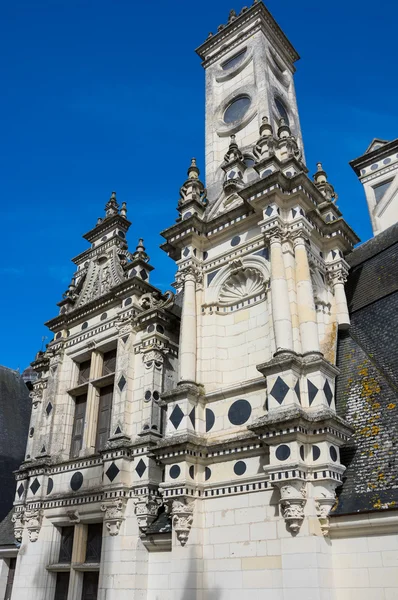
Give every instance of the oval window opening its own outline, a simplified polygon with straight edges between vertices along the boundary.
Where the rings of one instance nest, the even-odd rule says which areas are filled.
[[[283,103],[279,98],[275,98],[275,105],[279,114],[279,117],[284,119],[285,120],[285,124],[288,125],[290,123],[288,114],[284,104]]]
[[[250,98],[246,96],[241,96],[231,102],[225,111],[224,116],[224,122],[228,124],[233,123],[237,121],[242,119],[248,110],[251,104]]]
[[[241,62],[247,51],[247,48],[245,48],[239,52],[222,64],[221,66],[223,70],[227,70],[231,69],[236,66]]]

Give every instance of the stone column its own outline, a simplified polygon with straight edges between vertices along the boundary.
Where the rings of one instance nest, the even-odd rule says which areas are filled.
[[[271,293],[275,338],[276,352],[285,350],[289,351],[293,351],[292,324],[288,287],[283,257],[281,233],[278,231],[273,231],[270,237],[271,286]]]
[[[301,340],[302,353],[320,352],[317,322],[312,283],[307,253],[304,236],[298,234],[294,240],[296,271],[296,283],[299,324]]]
[[[99,394],[98,389],[90,383],[88,385],[86,414],[85,417],[85,426],[83,438],[83,444],[81,454],[84,456],[92,454],[95,449],[97,426],[98,416]],[[90,381],[91,381],[100,377],[102,373],[103,359],[102,354],[95,350],[91,353]]]
[[[346,296],[344,287],[347,280],[347,274],[343,270],[339,270],[339,271],[331,273],[330,274],[331,283],[333,287],[335,300],[335,306],[337,321],[340,329],[348,329],[350,325],[350,319],[348,309]]]
[[[196,305],[196,285],[197,273],[193,268],[188,268],[181,273],[184,281],[184,294],[181,319],[180,344],[180,382],[196,382],[197,341],[197,328]]]

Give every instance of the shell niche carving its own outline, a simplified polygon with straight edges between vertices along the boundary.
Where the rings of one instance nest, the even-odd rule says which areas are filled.
[[[232,304],[240,301],[263,293],[265,289],[265,283],[262,274],[256,269],[248,267],[249,268],[243,268],[231,274],[222,286],[219,295],[219,302],[221,305]]]

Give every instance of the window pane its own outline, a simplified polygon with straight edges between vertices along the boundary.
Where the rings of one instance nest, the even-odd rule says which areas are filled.
[[[116,364],[116,358],[117,350],[115,349],[108,352],[104,353],[103,358],[103,368],[102,375],[104,375],[111,374],[115,372]]]
[[[56,586],[54,600],[67,600],[69,583],[69,572],[57,572]]]
[[[289,119],[287,111],[284,105],[280,99],[276,98],[275,99],[275,104],[279,113],[279,116],[285,120],[285,124],[289,126]]]
[[[99,572],[84,572],[83,583],[82,600],[97,600],[98,588]]]
[[[61,541],[59,557],[59,563],[71,563],[72,556],[72,552],[74,533],[74,526],[68,526],[61,529]]]
[[[239,64],[243,58],[246,53],[247,49],[245,48],[242,50],[237,54],[228,60],[222,65],[222,69],[227,70],[232,68]]]
[[[374,192],[375,196],[376,202],[377,203],[382,199],[390,185],[392,180],[390,180],[379,184],[373,187]]]
[[[88,361],[81,362],[79,366],[78,385],[80,385],[89,381],[90,369],[91,364],[91,360],[86,360]]]
[[[101,522],[97,524],[92,524],[88,525],[87,538],[86,555],[85,562],[94,563],[99,563],[101,559],[102,535],[102,531],[103,527]]]
[[[98,420],[97,429],[96,450],[98,451],[103,449],[109,437],[113,392],[113,384],[100,389]]]
[[[87,401],[87,394],[75,398],[75,408],[74,421],[71,444],[71,457],[74,458],[78,457],[83,441],[84,425],[86,409]]]
[[[246,97],[240,97],[235,100],[230,104],[226,110],[224,115],[224,119],[225,123],[232,123],[243,118],[249,108],[251,103],[250,98]]]

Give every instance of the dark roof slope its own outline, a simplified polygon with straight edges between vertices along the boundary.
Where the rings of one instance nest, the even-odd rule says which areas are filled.
[[[0,547],[9,546],[16,546],[16,541],[14,535],[14,526],[12,522],[13,509],[11,509],[4,519],[0,523]]]
[[[19,372],[0,366],[0,487],[1,491],[0,498],[0,521],[7,515],[13,504],[15,493],[15,480],[13,472],[19,467],[24,458],[30,418],[31,404],[28,390]]]
[[[341,514],[393,508],[398,508],[398,460],[397,456],[398,440],[398,350],[397,346],[398,326],[398,225],[394,225],[357,249],[347,258],[352,267],[346,289],[351,319],[351,326],[348,332],[339,332],[337,364],[341,372],[336,381],[336,396],[337,412],[354,427],[355,432],[349,446],[342,450],[342,461],[347,467],[345,479],[334,514]]]

